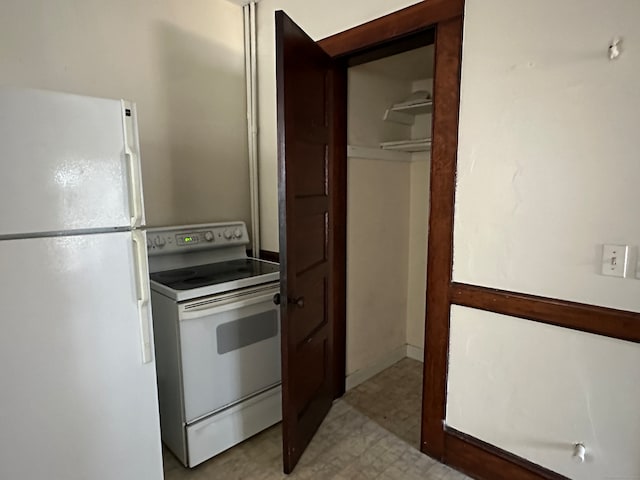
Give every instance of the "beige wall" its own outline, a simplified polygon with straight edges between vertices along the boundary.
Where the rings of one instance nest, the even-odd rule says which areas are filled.
[[[429,205],[430,177],[430,152],[413,153],[413,162],[411,166],[410,196],[409,247],[407,304],[407,344],[423,352],[424,344],[426,297],[426,276]],[[417,115],[412,130],[411,138],[419,138],[424,137],[427,131],[431,137],[432,115]],[[425,90],[433,93],[433,78],[413,81],[411,91]]]
[[[428,223],[429,162],[425,160],[410,162],[386,161],[355,158],[348,159],[347,247],[347,375],[368,367],[373,370],[395,356],[395,352],[406,345],[416,347],[412,350],[419,355],[424,346],[427,241]]]
[[[348,114],[347,118],[348,130],[348,144],[373,148],[378,148],[381,142],[403,139],[411,137],[411,127],[399,123],[384,121],[383,114],[389,106],[407,97],[410,93],[410,82],[381,75],[366,69],[366,65],[351,67],[348,71],[349,86],[348,91]]]
[[[409,195],[410,163],[354,158],[348,158],[347,204],[347,375],[376,365],[406,345],[407,276],[409,217]],[[363,66],[349,68],[348,83],[348,144],[377,148],[380,142],[410,136],[410,127],[382,121],[384,110],[409,93],[410,83],[370,72]]]
[[[602,243],[640,244],[640,224],[636,215],[640,200],[637,137],[640,124],[640,57],[634,53],[640,41],[637,25],[640,3],[632,0],[612,2],[593,0],[514,2],[507,0],[466,0],[454,248],[454,280],[469,283],[640,312],[640,280],[606,277],[599,274]],[[459,429],[575,479],[640,478],[640,415],[640,345],[576,332],[465,308],[453,308],[447,423]],[[610,40],[620,34],[626,47],[618,61],[609,61],[607,51]],[[585,442],[589,460],[580,466],[571,461],[571,449],[574,442]]]
[[[348,220],[347,251],[347,375],[377,363],[395,350],[406,345],[408,234],[409,228],[409,203],[410,163],[403,163],[365,159],[349,158],[348,163],[348,184],[347,207]]]
[[[466,0],[454,248],[454,280],[640,312],[639,280],[602,277],[598,273],[600,249],[603,242],[640,245],[640,226],[633,206],[640,204],[640,169],[635,141],[640,120],[640,100],[636,85],[640,67],[634,47],[639,41],[635,21],[640,15],[639,4],[633,0],[621,0],[614,5],[603,0],[519,2],[504,0]],[[640,401],[640,346],[461,307],[452,309],[447,422],[455,428],[576,479],[640,478],[636,454],[640,447],[640,418],[635,410]],[[273,10],[281,6],[316,40],[387,12],[373,11],[384,4],[376,2],[323,3],[263,0],[260,5],[260,128],[263,247],[277,250],[277,227]],[[611,63],[607,58],[607,43],[616,35],[624,37],[622,57]],[[578,466],[571,459],[571,444],[582,441],[587,444],[587,463]],[[406,5],[384,3],[390,11]],[[326,14],[340,8],[344,15]]]
[[[142,155],[143,179],[148,224],[154,225],[241,219],[249,222],[248,163],[247,159],[242,8],[223,0],[82,0],[4,0],[0,8],[0,84],[42,88],[95,96],[126,98],[137,102]]]
[[[274,11],[282,9],[313,38],[317,40],[419,2],[415,0],[363,0],[353,1],[327,0],[320,2],[315,2],[296,0],[261,0],[258,4],[258,65],[259,87],[259,144],[261,241],[263,250],[279,251],[277,200],[277,158],[276,133],[275,49]]]
[[[362,369],[370,371],[401,357],[407,343],[422,349],[424,337],[425,284],[429,174],[428,154],[420,153],[406,156],[406,161],[388,161],[358,158],[348,158],[348,182],[347,227],[348,239],[347,262],[347,375]],[[385,63],[381,60],[374,65],[368,64],[349,68],[348,109],[348,144],[378,149],[381,142],[423,136],[430,130],[427,118],[416,119],[417,128],[383,120],[383,114],[390,105],[405,99],[414,89],[427,87],[428,81],[415,82],[400,75],[397,63]]]
[[[411,163],[409,193],[410,191],[409,210],[408,250],[408,268],[407,314],[406,321],[407,325],[406,340],[407,344],[420,350],[424,348],[425,315],[426,301],[426,273],[429,200],[430,162],[426,160],[419,160]]]

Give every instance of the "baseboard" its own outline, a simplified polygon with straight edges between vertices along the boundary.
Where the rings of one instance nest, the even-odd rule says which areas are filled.
[[[403,345],[380,357],[373,364],[347,375],[346,380],[346,389],[347,391],[357,386],[393,365],[407,356],[407,345]]]
[[[407,351],[406,356],[409,358],[422,362],[424,361],[424,348],[420,347],[412,346],[414,345],[407,344]]]
[[[446,446],[444,462],[460,471],[480,480],[570,480],[569,478],[525,459],[449,427],[444,426],[445,442]]]

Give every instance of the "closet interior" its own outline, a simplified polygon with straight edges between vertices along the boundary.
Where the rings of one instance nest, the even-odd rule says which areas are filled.
[[[393,424],[385,426],[418,447],[422,390],[422,363],[424,339],[427,240],[429,208],[429,193],[434,47],[429,45],[349,68],[348,74],[347,279],[347,401],[369,405],[367,414]],[[379,389],[387,390],[381,396]]]

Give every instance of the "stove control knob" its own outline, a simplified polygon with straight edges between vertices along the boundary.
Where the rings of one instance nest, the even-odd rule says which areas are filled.
[[[164,246],[166,244],[166,240],[162,237],[158,235],[154,240],[154,244],[158,247],[160,248]]]
[[[223,234],[225,238],[225,239],[230,240],[232,237],[232,232],[228,230],[225,230]]]
[[[233,236],[238,239],[242,237],[242,230],[240,228],[236,228],[234,231]]]
[[[212,242],[214,238],[213,233],[209,231],[207,231],[204,236],[205,240],[208,242]]]

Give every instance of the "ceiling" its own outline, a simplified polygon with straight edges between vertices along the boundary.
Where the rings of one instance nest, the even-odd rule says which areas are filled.
[[[352,68],[360,69],[359,70],[400,80],[411,80],[427,78],[433,78],[434,64],[434,45],[426,46],[360,65]]]

